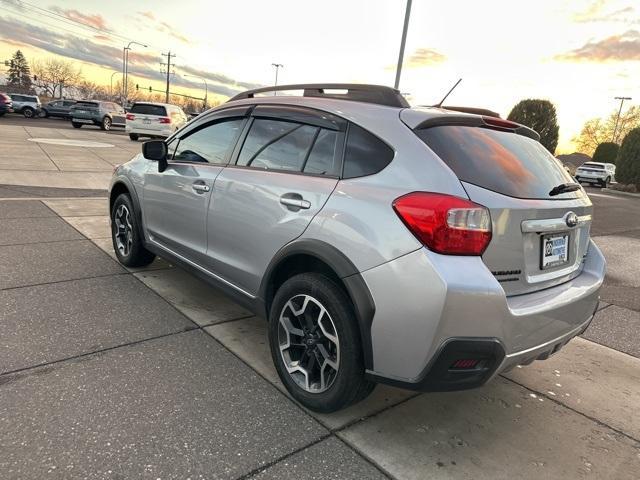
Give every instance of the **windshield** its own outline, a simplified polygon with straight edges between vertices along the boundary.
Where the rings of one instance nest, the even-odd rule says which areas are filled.
[[[515,133],[477,127],[463,126],[440,126],[415,131],[416,133],[454,172],[460,180],[512,197],[538,199],[550,199],[549,192],[555,187],[561,184],[574,182],[573,178],[567,173],[558,160],[554,157],[538,142],[532,139]],[[565,193],[561,198],[575,198],[580,192]]]

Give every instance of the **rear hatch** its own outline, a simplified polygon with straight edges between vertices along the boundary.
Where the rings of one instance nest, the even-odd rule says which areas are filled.
[[[502,128],[487,124],[479,116],[480,123],[466,122],[447,124],[432,122],[424,128],[416,127],[415,132],[457,175],[471,200],[489,209],[492,222],[492,239],[482,257],[484,262],[503,287],[507,295],[517,295],[533,292],[565,282],[580,274],[588,248],[592,209],[591,201],[562,166],[533,136],[517,126],[509,128],[509,121],[496,121]],[[563,183],[569,187],[553,190]]]
[[[96,102],[83,101],[79,101],[71,107],[70,112],[73,118],[86,119],[96,119],[99,115],[99,104]]]
[[[127,125],[134,130],[159,131],[166,129],[167,124],[171,123],[171,119],[167,115],[166,107],[161,105],[148,104],[142,103],[137,103],[132,106],[130,111],[127,115]]]

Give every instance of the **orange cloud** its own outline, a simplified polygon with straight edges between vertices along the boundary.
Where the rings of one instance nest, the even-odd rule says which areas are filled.
[[[51,7],[52,10],[66,17],[71,20],[85,24],[97,29],[108,30],[108,28],[105,19],[99,14],[86,14],[82,13],[77,10],[73,9],[62,9],[58,7]]]
[[[599,41],[589,42],[581,47],[565,53],[557,55],[553,58],[562,61],[581,62],[585,61],[592,62],[623,61],[640,61],[640,32],[636,30],[630,30],[620,35],[614,35]]]
[[[141,16],[146,18],[150,20],[155,20],[155,18],[154,14],[150,11],[140,11],[136,12]]]

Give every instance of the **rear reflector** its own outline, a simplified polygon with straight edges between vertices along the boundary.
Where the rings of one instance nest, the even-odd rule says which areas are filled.
[[[457,360],[452,364],[450,368],[453,369],[472,369],[476,367],[480,361],[479,359],[460,359],[458,360]]]
[[[410,231],[429,249],[438,253],[453,255],[482,255],[491,240],[491,221],[489,211],[484,207],[468,200],[462,198],[449,195],[425,192],[414,192],[398,198],[393,202],[393,208]]]
[[[131,114],[132,113],[127,113],[126,116],[126,120],[132,121],[135,120],[135,115]]]
[[[163,124],[170,124],[171,122],[171,118],[167,117],[160,117],[159,120],[160,123]]]

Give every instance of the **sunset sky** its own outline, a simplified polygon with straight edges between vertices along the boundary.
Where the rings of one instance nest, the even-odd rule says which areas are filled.
[[[57,54],[79,63],[86,78],[107,85],[112,73],[122,68],[122,47],[131,40],[150,45],[147,49],[135,45],[130,58],[130,72],[135,82],[161,88],[160,53],[170,50],[176,54],[175,91],[202,95],[200,80],[181,77],[184,72],[208,77],[210,94],[227,96],[247,88],[274,83],[273,62],[284,64],[278,83],[331,82],[351,82],[393,84],[405,4],[404,0],[240,0],[122,1],[0,0],[0,60],[8,59],[18,47],[31,60]],[[632,96],[635,104],[640,102],[640,0],[556,0],[512,1],[414,0],[401,85],[414,105],[436,103],[460,76],[463,81],[447,102],[451,105],[479,106],[500,112],[504,118],[518,100],[529,97],[550,99],[558,109],[560,132],[559,154],[574,151],[571,141],[587,119],[606,115],[618,106],[613,96]],[[84,28],[66,18],[84,23]]]

